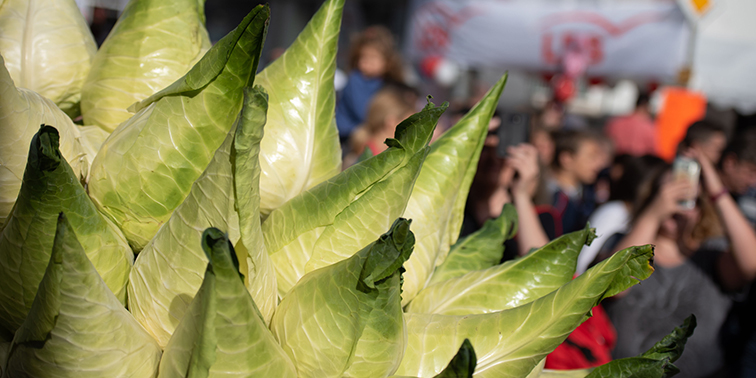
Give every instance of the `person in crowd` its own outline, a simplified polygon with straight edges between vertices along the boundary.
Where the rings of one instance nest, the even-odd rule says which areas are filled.
[[[612,140],[617,154],[627,154],[635,156],[649,155],[655,155],[657,146],[656,133],[655,125],[651,115],[649,103],[650,96],[645,93],[641,93],[637,98],[635,110],[631,114],[623,116],[616,117],[608,121],[605,130],[606,135]]]
[[[410,87],[388,84],[378,91],[370,102],[365,122],[356,129],[352,134],[349,141],[350,148],[344,159],[344,168],[348,167],[354,164],[359,156],[364,152],[365,148],[369,148],[374,155],[384,151],[387,147],[384,142],[388,138],[393,138],[397,124],[413,114],[414,106],[417,95]]]
[[[537,150],[533,145],[525,144],[510,147],[506,158],[498,157],[497,150],[499,139],[497,132],[500,122],[489,124],[489,134],[485,140],[474,179],[470,189],[466,206],[461,236],[465,236],[479,229],[486,220],[498,217],[505,203],[513,203],[518,214],[519,222],[519,231],[515,242],[508,242],[504,260],[515,257],[514,251],[519,255],[524,255],[532,249],[545,245],[549,240],[541,225],[532,198],[538,184],[540,174]]]
[[[349,67],[350,71],[347,82],[337,102],[335,116],[340,138],[343,144],[347,141],[353,130],[365,121],[369,103],[374,94],[387,82],[404,83],[402,64],[400,56],[395,46],[394,40],[389,30],[382,26],[371,26],[358,35],[351,44],[349,55]]]
[[[539,156],[539,160],[542,166],[547,167],[551,165],[554,157],[554,151],[555,147],[553,138],[549,130],[540,126],[536,126],[532,128],[530,139],[531,139],[531,144],[536,147]]]
[[[535,147],[538,152],[540,172],[541,172],[539,183],[534,198],[534,202],[538,208],[551,208],[552,197],[546,188],[546,180],[553,175],[551,173],[551,168],[554,156],[555,146],[553,136],[551,131],[537,122],[531,127],[530,138],[530,143]],[[554,237],[553,227],[546,227],[548,236]]]
[[[594,184],[593,183],[595,194],[596,206],[599,206],[609,201],[610,189],[610,182],[609,171],[611,162],[615,156],[613,143],[609,139],[602,135],[600,139],[603,152],[603,161],[606,162],[605,167],[600,171]]]
[[[756,227],[756,128],[736,133],[732,140],[724,151],[717,167],[720,178],[724,187],[738,204],[740,209],[748,220],[752,227]],[[731,376],[744,377],[756,377],[756,325],[753,320],[756,319],[756,283],[752,282],[747,295],[735,302],[729,317],[723,337],[729,353],[728,366],[732,367],[729,372]]]
[[[606,164],[607,157],[599,136],[587,131],[578,130],[554,132],[555,152],[551,167],[551,176],[546,182],[546,188],[552,201],[553,212],[561,225],[561,232],[557,232],[555,236],[575,231],[584,227],[589,216],[595,208],[595,195],[591,186],[596,180],[598,174]]]
[[[678,146],[678,155],[683,155],[686,150],[694,149],[698,151],[706,157],[708,161],[714,163],[718,162],[727,143],[727,138],[723,128],[717,124],[704,120],[700,120],[695,122],[689,126],[683,139]],[[716,211],[711,201],[705,195],[698,201],[698,207],[701,221],[697,222],[691,233],[693,239],[703,241],[705,248],[711,249],[726,250],[727,241],[724,237],[722,228],[717,220]]]
[[[692,313],[696,315],[698,325],[685,347],[685,353],[674,363],[689,377],[709,377],[723,369],[723,349],[717,338],[732,301],[728,293],[741,288],[756,277],[756,235],[740,211],[732,197],[727,195],[715,167],[701,150],[691,149],[688,154],[700,162],[703,190],[699,191],[698,200],[707,195],[716,210],[716,215],[729,242],[729,248],[726,252],[701,248],[702,242],[693,236],[694,227],[705,220],[698,207],[688,210],[680,205],[680,201],[690,198],[695,189],[689,180],[673,180],[668,171],[655,179],[651,194],[634,217],[631,230],[618,244],[616,250],[638,245],[655,244],[654,273],[640,285],[634,286],[607,304],[607,310],[618,334],[617,347],[613,353],[615,358],[635,356],[649,348]]]
[[[582,274],[591,266],[607,257],[614,251],[615,244],[619,241],[618,237],[627,233],[633,211],[638,205],[635,200],[641,196],[641,192],[649,190],[651,179],[668,166],[662,159],[652,155],[637,157],[625,154],[617,156],[609,170],[609,201],[596,209],[589,218],[588,222],[591,226],[596,228],[597,236],[590,246],[585,246],[578,258],[576,274]]]
[[[732,141],[726,148],[723,153],[718,165],[718,171],[724,187],[734,198],[739,204],[741,209],[752,225],[756,226],[756,129],[752,129],[736,134]]]
[[[555,100],[551,100],[546,103],[538,116],[538,122],[543,129],[550,131],[558,130],[562,128],[565,112],[563,104]]]
[[[690,148],[694,148],[699,150],[706,156],[708,160],[715,163],[719,161],[727,143],[727,137],[723,128],[711,122],[702,120],[694,123],[689,126],[687,130],[684,138],[681,142],[678,148],[679,151],[684,151]]]

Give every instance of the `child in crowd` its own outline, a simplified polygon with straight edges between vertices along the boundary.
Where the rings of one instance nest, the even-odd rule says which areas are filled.
[[[335,116],[340,138],[343,145],[356,127],[364,122],[366,117],[369,103],[374,94],[387,82],[404,83],[400,54],[396,50],[393,37],[387,28],[380,26],[371,26],[363,31],[351,44],[349,56],[349,67],[350,71],[347,83],[342,91],[337,103]]]
[[[356,128],[349,140],[350,149],[344,159],[344,168],[353,165],[359,156],[364,152],[365,148],[369,148],[374,155],[384,151],[387,147],[384,142],[388,138],[393,138],[396,126],[402,121],[414,113],[413,106],[417,99],[417,93],[408,87],[389,84],[377,92],[370,102],[365,122]]]
[[[607,164],[608,157],[604,148],[600,137],[587,131],[577,130],[555,132],[554,136],[555,150],[552,165],[551,177],[547,180],[546,185],[554,212],[561,224],[561,232],[557,232],[557,236],[578,230],[584,227],[589,216],[595,208],[595,196],[593,190],[589,185],[595,182],[598,174]]]

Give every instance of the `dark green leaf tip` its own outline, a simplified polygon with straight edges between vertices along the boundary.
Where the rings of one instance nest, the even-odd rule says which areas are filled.
[[[247,98],[255,96],[258,93],[264,97],[266,101],[266,103],[269,99],[269,95],[268,93],[263,86],[259,85],[255,85],[252,87],[245,87],[243,93],[244,91],[244,97]]]
[[[650,349],[641,355],[641,357],[650,358],[660,360],[664,358],[669,358],[670,362],[675,362],[682,354],[688,338],[692,336],[697,323],[695,316],[692,314],[686,318],[681,326],[675,328],[671,333],[667,335]]]
[[[230,259],[225,261],[226,263],[230,260],[231,264],[236,270],[243,282],[244,276],[239,270],[239,262],[232,244],[225,233],[216,228],[212,227],[205,230],[202,236],[202,247],[209,261],[207,269],[213,271],[213,264],[223,265],[225,259]]]
[[[421,111],[410,116],[397,125],[394,136],[400,146],[414,153],[427,146],[437,125],[438,119],[448,107],[448,103],[444,102],[441,106],[437,107],[431,102],[429,96],[429,102]],[[391,146],[387,141],[387,145]]]
[[[38,169],[44,171],[54,171],[61,163],[63,159],[59,149],[59,143],[60,137],[58,131],[54,127],[42,124],[39,131],[35,135],[32,140],[29,155],[29,162],[33,164]]]
[[[696,317],[692,315],[685,319],[682,325],[676,328],[651,348],[639,356],[615,360],[606,364],[597,367],[585,378],[612,377],[652,377],[667,378],[678,374],[681,370],[671,363],[675,361],[682,355],[687,340],[693,333],[696,323]]]
[[[585,245],[590,246],[597,236],[596,231],[596,229],[590,227],[590,223],[586,223],[586,225],[584,229],[587,233],[585,243]]]
[[[410,229],[411,220],[403,218],[398,218],[392,225],[389,231],[379,237],[379,238],[371,247],[362,269],[360,276],[360,280],[363,284],[372,289],[376,288],[376,284],[398,272],[403,264],[410,256],[414,247],[415,241],[414,235]]]
[[[445,369],[439,374],[434,377],[438,378],[472,378],[477,362],[477,358],[473,347],[469,339],[465,339],[462,344],[457,353],[452,359]]]
[[[397,139],[393,138],[387,138],[384,142],[388,147],[401,148],[403,148],[401,144]],[[371,152],[372,154],[372,149]]]

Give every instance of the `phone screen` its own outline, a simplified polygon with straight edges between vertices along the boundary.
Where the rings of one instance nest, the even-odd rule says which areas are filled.
[[[692,209],[695,207],[696,199],[698,192],[698,186],[700,174],[700,167],[699,163],[692,159],[683,157],[678,157],[674,160],[673,167],[673,180],[678,180],[682,179],[689,180],[694,189],[690,196],[686,199],[679,202],[681,206],[687,209]]]
[[[497,155],[501,157],[507,157],[507,150],[509,147],[528,142],[529,138],[530,122],[530,115],[526,113],[503,113],[501,116],[501,124],[498,130],[499,143],[497,147]]]

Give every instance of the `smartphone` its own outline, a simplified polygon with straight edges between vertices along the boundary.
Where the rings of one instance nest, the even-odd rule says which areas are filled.
[[[529,141],[530,119],[530,115],[526,113],[501,113],[501,124],[498,130],[499,143],[497,147],[497,155],[502,158],[507,156],[507,149],[511,146],[515,146]]]
[[[687,209],[694,209],[696,202],[696,198],[698,194],[698,187],[701,167],[700,167],[699,163],[692,159],[684,157],[677,157],[674,161],[672,166],[673,180],[685,179],[689,181],[694,189],[689,198],[680,201],[680,206]]]

